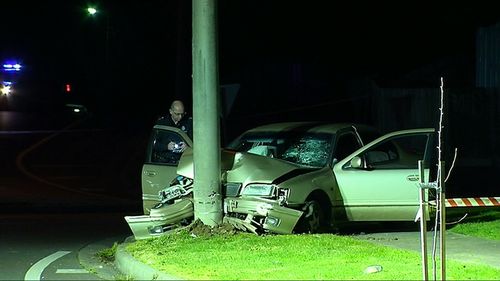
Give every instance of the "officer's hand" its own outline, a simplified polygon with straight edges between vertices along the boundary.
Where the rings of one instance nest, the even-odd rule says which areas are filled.
[[[178,145],[177,151],[178,150],[179,152],[183,152],[186,148],[187,147],[185,143],[184,142],[180,142]]]
[[[168,143],[167,148],[167,149],[171,151],[175,150],[175,143],[171,141],[171,142]]]

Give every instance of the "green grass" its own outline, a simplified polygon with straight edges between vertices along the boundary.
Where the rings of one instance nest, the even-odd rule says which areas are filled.
[[[483,212],[469,216],[462,222],[450,227],[449,231],[466,235],[478,237],[493,240],[500,240],[500,211],[490,210],[492,211]]]
[[[269,235],[259,236],[248,233],[241,233],[234,235],[216,235],[208,237],[192,237],[186,230],[181,232],[147,240],[140,240],[127,245],[127,250],[137,259],[157,269],[185,279],[210,280],[272,280],[304,280],[308,279],[353,280],[422,280],[420,253],[392,248],[348,237],[331,234],[297,235]],[[500,270],[487,266],[447,260],[447,280],[500,280]],[[383,268],[381,272],[369,274],[364,273],[365,268],[378,264]]]
[[[106,262],[113,262],[115,258],[116,251],[118,246],[118,242],[114,242],[113,246],[109,248],[105,248],[96,253],[96,255],[101,261]]]

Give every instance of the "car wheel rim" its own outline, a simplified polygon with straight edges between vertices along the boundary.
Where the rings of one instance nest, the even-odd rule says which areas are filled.
[[[307,222],[308,232],[313,233],[319,232],[319,230],[321,226],[321,216],[320,212],[321,212],[319,204],[314,201],[312,201],[307,207],[307,213],[305,217]]]

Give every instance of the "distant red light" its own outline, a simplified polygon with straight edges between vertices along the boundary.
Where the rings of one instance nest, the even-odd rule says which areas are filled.
[[[65,86],[66,92],[69,92],[67,93],[71,92],[71,85],[70,84],[66,84]]]

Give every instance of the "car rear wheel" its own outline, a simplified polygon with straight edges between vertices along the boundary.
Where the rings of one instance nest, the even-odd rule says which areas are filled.
[[[318,233],[322,232],[324,224],[324,218],[325,218],[323,209],[319,203],[315,200],[307,201],[303,209],[304,213],[301,219],[300,219],[298,227],[296,232],[301,233]]]

